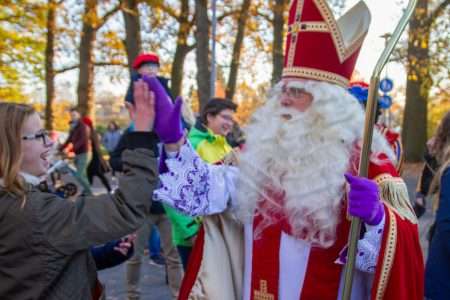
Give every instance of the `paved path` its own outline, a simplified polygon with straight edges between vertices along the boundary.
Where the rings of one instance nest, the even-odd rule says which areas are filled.
[[[147,257],[141,268],[141,300],[169,300],[171,299],[168,287],[165,283],[165,271],[163,267],[151,265]],[[126,291],[125,278],[126,270],[125,263],[114,268],[102,271],[99,272],[101,282],[106,285],[107,296],[107,300],[121,300],[126,299]]]
[[[165,268],[150,263],[148,257],[145,257],[141,266],[141,300],[171,300],[170,293],[165,278]],[[104,270],[99,272],[100,281],[104,284],[106,288],[107,300],[126,300],[126,286],[125,281],[126,267],[125,263],[113,268]],[[106,190],[100,182],[95,176],[92,191],[95,194],[106,193]],[[73,178],[67,175],[64,175],[64,182],[71,182],[78,184]],[[110,178],[110,182],[112,182],[114,187],[118,183]]]

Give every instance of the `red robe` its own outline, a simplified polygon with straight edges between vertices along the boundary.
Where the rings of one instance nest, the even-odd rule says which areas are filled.
[[[252,250],[250,297],[244,295],[242,282],[246,279],[238,273],[244,273],[244,258],[245,249],[243,239],[227,237],[227,227],[232,223],[231,227],[236,227],[232,220],[217,215],[205,218],[205,226],[200,230],[198,238],[190,259],[189,266],[181,287],[179,299],[242,300],[279,299],[280,243],[282,232],[288,232],[285,222],[281,221],[264,230],[260,238],[253,241]],[[371,164],[368,175],[379,183],[385,200],[385,224],[380,251],[371,290],[371,299],[401,299],[416,300],[423,299],[424,265],[418,234],[418,227],[409,213],[410,207],[395,194],[395,187],[401,183],[394,166],[388,162],[381,165]],[[307,264],[300,295],[301,300],[338,299],[338,293],[343,266],[334,263],[340,252],[346,245],[349,226],[344,210],[337,231],[337,239],[334,245],[327,249],[311,248],[307,260]],[[227,289],[226,297],[220,293],[210,293],[211,289]],[[212,280],[216,273],[220,277],[216,280]],[[219,252],[216,258],[210,252]],[[220,246],[211,246],[219,242]],[[220,266],[231,266],[224,269]],[[230,295],[229,288],[234,290]],[[216,264],[217,268],[209,267]],[[229,272],[230,276],[222,273]],[[244,236],[243,230],[239,233]],[[380,156],[380,160],[386,157]]]

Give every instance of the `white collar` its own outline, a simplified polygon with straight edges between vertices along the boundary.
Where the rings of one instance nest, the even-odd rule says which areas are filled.
[[[28,173],[23,172],[19,172],[19,173],[23,178],[25,181],[26,182],[34,186],[38,186],[42,181],[42,178],[38,177],[35,176]]]
[[[23,172],[19,172],[20,176],[24,179],[24,181],[34,186],[38,186],[43,180],[42,178]],[[4,187],[4,181],[1,177],[0,180],[0,186]]]

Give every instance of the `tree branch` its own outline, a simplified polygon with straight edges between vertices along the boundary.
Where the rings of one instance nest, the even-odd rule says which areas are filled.
[[[227,17],[235,14],[240,12],[240,9],[234,9],[236,10],[232,10],[228,12],[226,12],[223,14],[217,17],[217,21],[219,22],[226,18]]]
[[[98,67],[113,66],[117,66],[128,67],[128,65],[127,63],[119,62],[96,62],[95,61],[94,66]],[[55,70],[55,74],[60,74],[69,71],[79,68],[79,64],[74,65],[70,66]]]
[[[159,8],[169,15],[170,16],[180,22],[180,17],[176,12],[174,9],[167,5],[161,2],[155,5],[154,6],[154,7]]]
[[[450,4],[450,0],[446,0],[439,4],[438,6],[429,16],[427,19],[427,20],[426,24],[429,26],[443,13],[446,7]]]
[[[65,67],[60,69],[56,69],[54,70],[55,74],[59,74],[79,68],[79,64],[71,66],[68,67]]]
[[[267,14],[261,13],[263,12],[258,12],[257,15],[261,17],[270,23],[273,23],[274,20]]]
[[[101,20],[99,23],[95,28],[95,30],[97,30],[103,26],[108,20],[111,16],[112,16],[122,8],[122,4],[120,1],[114,8],[109,11],[102,17],[101,16]]]

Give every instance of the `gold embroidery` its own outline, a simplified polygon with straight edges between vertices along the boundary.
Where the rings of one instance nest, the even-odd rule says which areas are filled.
[[[267,290],[267,281],[265,280],[260,280],[260,289],[259,291],[257,290],[254,291],[254,300],[274,300],[275,298],[273,294],[269,294]]]
[[[400,178],[396,178],[392,176],[393,175],[386,173],[384,173],[379,175],[374,178],[374,181],[379,185],[387,180],[401,180]]]
[[[341,86],[347,89],[349,83],[348,79],[335,73],[329,72],[322,70],[304,67],[288,67],[283,69],[282,77],[304,77],[313,79],[321,81],[327,81]]]
[[[342,63],[348,58],[361,46],[367,31],[361,32],[360,36],[350,45],[346,47],[340,30],[332,12],[326,1],[322,0],[314,0],[314,1],[322,16],[328,25],[340,61]]]
[[[324,22],[319,22],[309,21],[311,22],[307,22],[295,23],[289,26],[288,31],[289,33],[308,32],[329,32],[329,30],[328,25]]]
[[[300,30],[300,24],[298,23],[293,23],[293,24],[289,26],[288,31],[290,33],[298,33]]]
[[[381,268],[381,272],[376,292],[376,297],[375,299],[379,300],[383,299],[384,294],[389,278],[390,273],[393,263],[395,255],[396,248],[397,232],[397,224],[396,220],[395,215],[391,209],[388,209],[390,222],[387,235],[388,233],[387,239],[385,253]]]
[[[290,35],[291,42],[289,51],[288,52],[287,63],[287,67],[292,67],[294,62],[294,59],[296,52],[298,38],[297,33],[299,31],[293,31]],[[299,27],[299,24],[301,20],[301,15],[303,8],[302,4],[304,0],[298,0],[297,3],[294,22],[290,25],[292,27],[290,28],[295,28]]]

